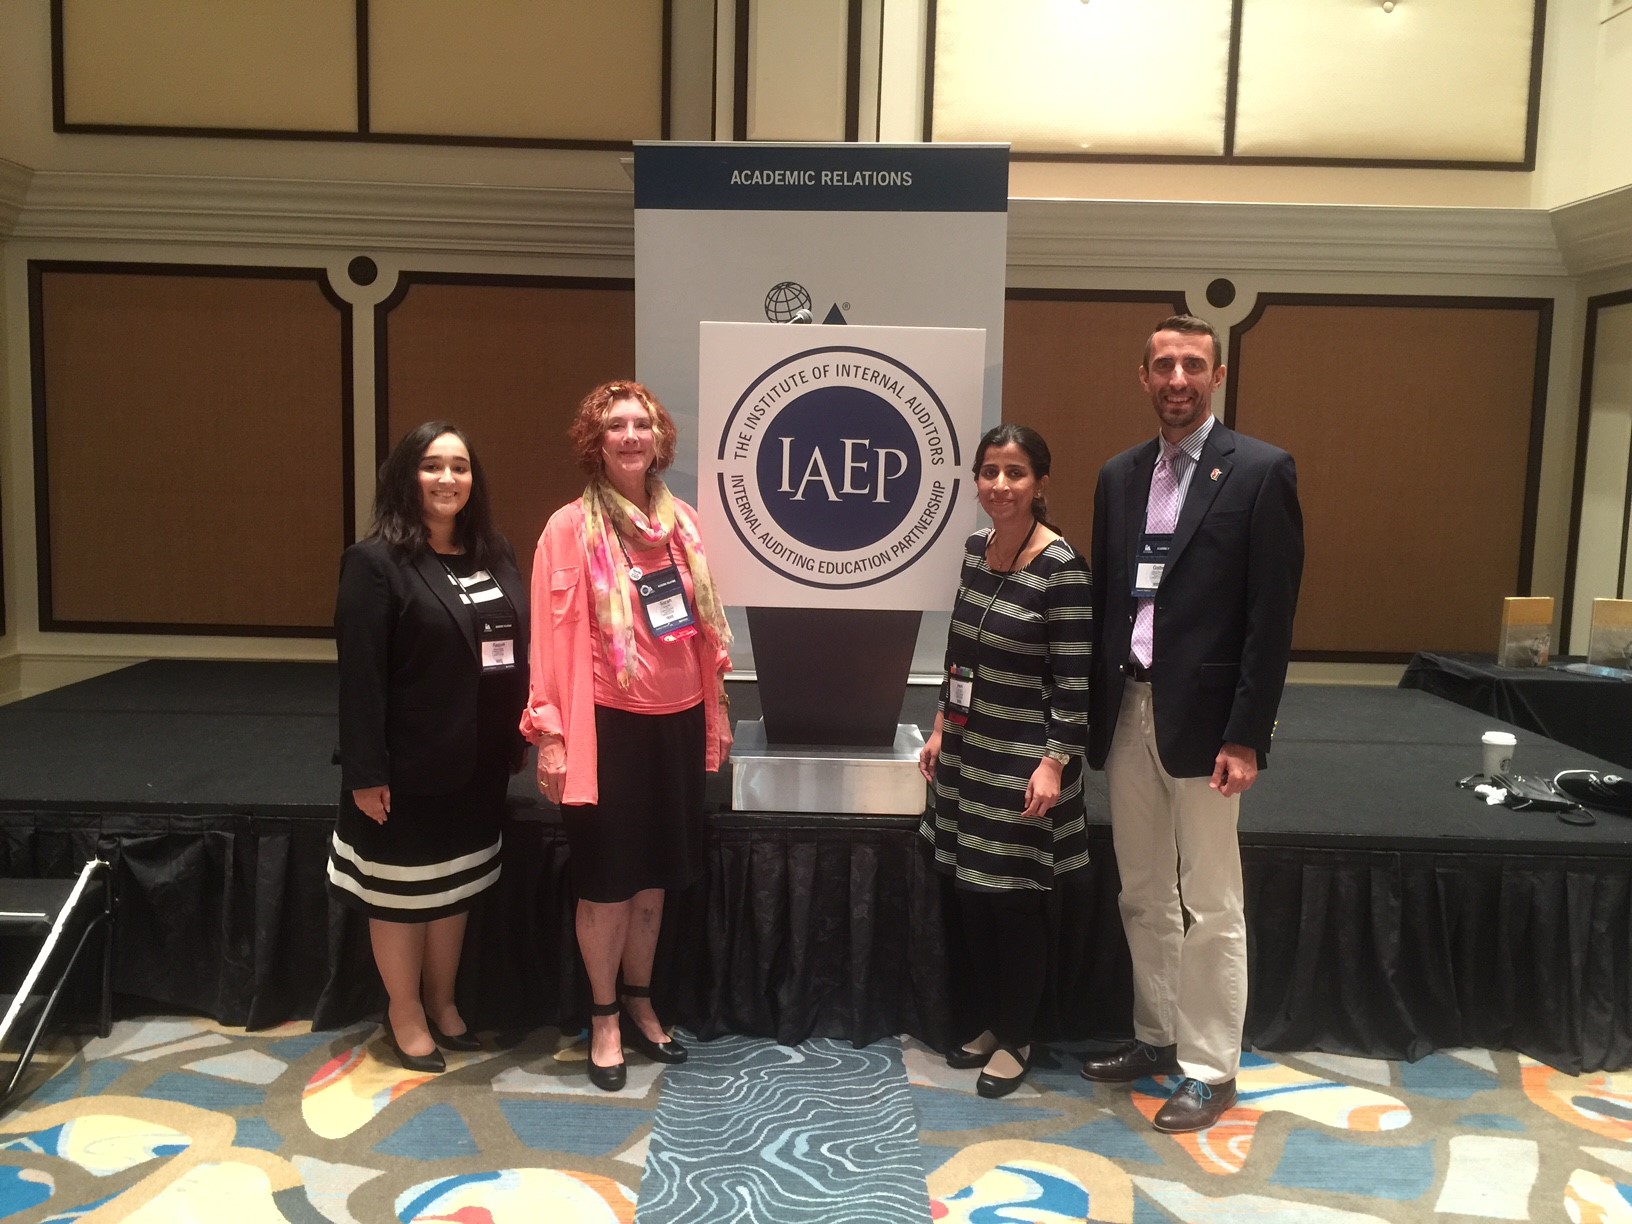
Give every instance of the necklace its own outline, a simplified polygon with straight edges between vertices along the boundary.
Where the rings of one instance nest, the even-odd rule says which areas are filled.
[[[1024,552],[1035,532],[1038,522],[1034,516],[1030,528],[1015,551],[1007,568],[996,572],[1006,575],[1014,572],[1020,557]],[[996,544],[996,533],[994,529],[991,545]],[[990,557],[988,557],[988,567],[992,568],[990,564]]]

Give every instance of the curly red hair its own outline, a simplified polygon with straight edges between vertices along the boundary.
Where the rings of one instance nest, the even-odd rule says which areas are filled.
[[[590,476],[600,475],[603,468],[602,451],[605,428],[613,403],[632,398],[644,407],[652,420],[655,457],[651,472],[657,473],[667,469],[674,460],[677,438],[675,423],[662,405],[642,384],[632,380],[614,380],[597,385],[581,402],[568,432],[579,466]]]

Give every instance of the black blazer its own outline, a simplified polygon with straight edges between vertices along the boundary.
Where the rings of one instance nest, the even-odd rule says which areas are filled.
[[[1234,432],[1218,422],[1211,428],[1189,486],[1155,605],[1153,687],[1158,752],[1166,771],[1177,778],[1211,775],[1221,745],[1236,742],[1257,749],[1259,768],[1265,768],[1290,653],[1293,620],[1303,565],[1303,531],[1293,458],[1283,450]],[[1090,765],[1102,768],[1109,750],[1122,698],[1134,620],[1133,557],[1145,520],[1149,489],[1160,446],[1154,438],[1109,460],[1096,487],[1092,563],[1094,638],[1090,693]]]
[[[350,546],[343,555],[335,618],[339,666],[339,721],[342,786],[347,791],[385,785],[409,794],[447,794],[464,787],[474,771],[477,747],[477,704],[480,673],[479,645],[469,611],[457,596],[441,562],[429,551],[406,563],[376,537]],[[487,568],[515,608],[517,620],[517,666],[505,676],[513,683],[516,735],[512,758],[518,763],[525,746],[518,725],[527,690],[528,601],[510,546],[505,542],[501,556]]]

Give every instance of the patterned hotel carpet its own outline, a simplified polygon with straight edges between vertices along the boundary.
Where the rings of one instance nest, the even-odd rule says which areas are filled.
[[[452,1056],[447,1076],[417,1077],[383,1061],[375,1029],[313,1034],[300,1024],[251,1035],[188,1018],[121,1022],[109,1039],[62,1046],[57,1067],[30,1072],[31,1091],[0,1119],[0,1222],[97,1221],[340,1224],[404,1221],[695,1224],[1128,1222],[1358,1224],[1362,1221],[1558,1220],[1632,1223],[1632,1074],[1568,1077],[1515,1055],[1468,1051],[1402,1064],[1318,1055],[1249,1058],[1240,1078],[1241,1103],[1201,1136],[1161,1137],[1146,1124],[1162,1096],[1152,1082],[1121,1089],[1085,1085],[1069,1052],[1046,1057],[1015,1097],[991,1103],[973,1094],[974,1072],[956,1072],[911,1040],[858,1049],[822,1040],[791,1048],[739,1037],[696,1046],[690,1063],[666,1072],[631,1054],[628,1090],[609,1096],[587,1086],[581,1042],[542,1030],[511,1049]]]

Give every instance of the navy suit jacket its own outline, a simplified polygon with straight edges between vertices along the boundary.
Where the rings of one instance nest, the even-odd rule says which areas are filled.
[[[376,537],[350,546],[343,556],[335,616],[339,669],[339,721],[342,786],[347,791],[383,785],[411,794],[447,794],[462,788],[473,774],[477,756],[477,704],[481,670],[479,644],[470,612],[458,597],[441,562],[429,550],[406,562]],[[528,683],[528,599],[508,543],[487,568],[516,610],[517,664],[505,677],[513,682],[516,732],[511,764],[519,766],[526,746],[518,727]]]
[[[1157,745],[1164,769],[1174,777],[1210,776],[1223,743],[1238,743],[1256,749],[1260,769],[1265,767],[1290,654],[1293,620],[1303,565],[1303,530],[1293,458],[1285,451],[1233,431],[1217,421],[1208,435],[1186,494],[1155,605],[1152,683]],[[1122,699],[1136,604],[1132,591],[1134,552],[1145,523],[1147,500],[1160,445],[1154,438],[1111,459],[1101,472],[1096,491],[1092,551],[1094,635],[1090,696],[1089,764],[1102,768],[1109,750]]]

